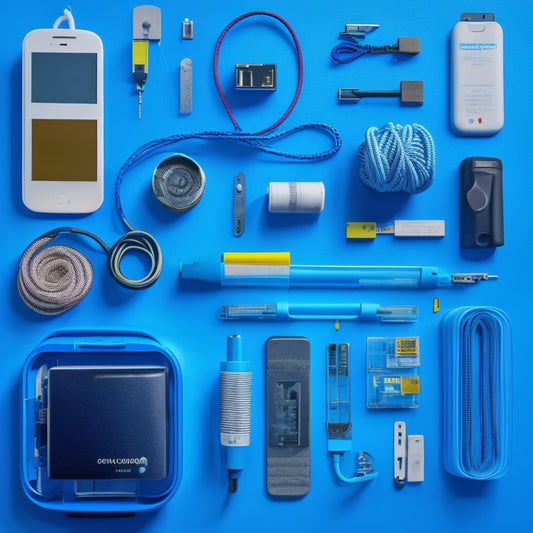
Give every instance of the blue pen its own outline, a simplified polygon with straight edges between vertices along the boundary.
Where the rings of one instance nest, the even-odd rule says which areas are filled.
[[[264,305],[225,305],[219,308],[217,315],[221,320],[253,319],[267,320],[302,319],[345,320],[355,319],[370,320],[393,323],[404,322],[413,322],[419,319],[419,310],[417,306],[394,306],[384,307],[371,303],[300,303],[278,302]]]
[[[345,266],[323,265],[291,265],[289,252],[279,253],[229,253],[187,263],[180,264],[180,276],[184,279],[191,279],[226,286],[267,286],[360,288],[367,287],[398,288],[435,288],[448,287],[458,284],[474,284],[479,281],[497,279],[497,276],[484,273],[448,274],[440,272],[438,267],[426,266]]]

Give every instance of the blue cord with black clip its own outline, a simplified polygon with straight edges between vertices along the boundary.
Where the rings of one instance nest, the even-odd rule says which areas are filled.
[[[327,362],[327,422],[326,426],[328,434],[328,450],[332,455],[333,466],[338,479],[344,483],[351,484],[369,481],[377,476],[379,472],[375,471],[373,458],[367,451],[358,451],[357,456],[357,469],[355,475],[347,478],[341,471],[340,464],[341,456],[346,452],[351,450],[352,443],[351,432],[350,407],[349,345],[346,343],[336,344],[332,343],[328,345]]]

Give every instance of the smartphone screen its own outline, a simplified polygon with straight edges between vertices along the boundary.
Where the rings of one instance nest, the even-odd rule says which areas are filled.
[[[97,104],[97,53],[64,53],[32,52],[31,57],[31,99],[32,103],[64,103]]]
[[[32,119],[32,171],[31,175],[33,181],[97,181],[97,120]]]
[[[32,119],[32,181],[97,181],[97,120],[61,119]],[[31,52],[31,102],[50,104],[97,104],[97,53],[65,53]]]

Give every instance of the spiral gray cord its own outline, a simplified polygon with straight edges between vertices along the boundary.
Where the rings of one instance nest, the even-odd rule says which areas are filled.
[[[28,307],[41,314],[48,315],[57,315],[77,305],[87,294],[92,286],[94,276],[92,266],[88,258],[75,249],[65,246],[46,246],[54,237],[46,236],[36,240],[25,251],[20,261],[17,282],[18,291],[22,299]]]

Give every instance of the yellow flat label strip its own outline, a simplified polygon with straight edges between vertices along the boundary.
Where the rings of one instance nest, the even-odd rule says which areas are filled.
[[[346,239],[372,239],[376,237],[376,222],[347,222],[346,227]]]
[[[228,253],[224,253],[223,258],[224,264],[260,265],[279,265],[290,266],[290,252],[259,252],[255,253],[253,252],[246,253],[230,252]]]

